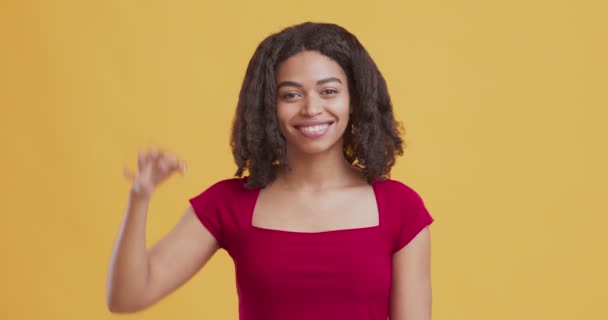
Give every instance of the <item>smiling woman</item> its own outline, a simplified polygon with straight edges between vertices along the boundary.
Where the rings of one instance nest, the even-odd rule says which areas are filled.
[[[396,158],[403,153],[398,123],[394,120],[390,98],[383,78],[373,61],[354,35],[334,24],[304,23],[286,29],[263,40],[250,61],[241,90],[232,132],[232,151],[238,167],[235,178],[219,181],[189,200],[190,205],[175,228],[149,250],[145,250],[145,218],[152,191],[173,172],[185,169],[174,155],[154,149],[138,158],[138,174],[129,174],[133,181],[128,210],[116,243],[108,279],[108,307],[115,312],[131,312],[145,308],[186,282],[221,248],[229,253],[235,264],[240,319],[361,319],[384,320],[389,319],[428,320],[431,316],[430,245],[429,225],[434,221],[417,192],[404,183],[387,178]]]
[[[247,170],[249,174],[247,188],[263,187],[274,180],[281,169],[290,168],[292,164],[287,154],[290,150],[287,137],[283,136],[289,128],[278,122],[285,109],[292,110],[298,107],[303,112],[318,112],[322,101],[333,110],[340,103],[348,105],[349,115],[336,120],[337,133],[343,137],[339,146],[347,163],[360,168],[369,183],[379,177],[388,176],[396,157],[403,154],[403,142],[400,136],[400,124],[394,119],[391,101],[384,78],[367,52],[355,36],[343,28],[334,24],[304,23],[286,29],[263,40],[256,50],[249,64],[241,90],[232,132],[232,149],[238,168],[236,175],[240,177]],[[300,117],[300,121],[318,121],[319,115],[313,116],[309,115],[307,120]],[[294,101],[294,108],[283,108]],[[331,77],[340,80],[331,82]],[[313,84],[316,91],[312,94]]]
[[[316,51],[302,51],[289,58],[279,66],[276,77],[277,87],[277,117],[281,133],[286,141],[288,158],[296,158],[301,157],[300,153],[311,154],[323,152],[336,152],[341,153],[343,148],[342,137],[348,123],[350,108],[350,101],[346,74],[336,62]]]

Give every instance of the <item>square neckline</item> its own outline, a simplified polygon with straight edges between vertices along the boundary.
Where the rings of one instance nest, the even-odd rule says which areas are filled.
[[[378,224],[373,226],[361,227],[357,228],[339,229],[309,232],[305,231],[296,231],[276,229],[261,227],[253,225],[253,217],[255,210],[262,188],[257,188],[254,192],[252,198],[252,203],[248,212],[248,227],[253,230],[269,233],[283,234],[288,235],[302,235],[306,236],[315,235],[322,235],[337,234],[357,232],[368,231],[372,231],[381,228],[383,225],[383,211],[377,185],[378,180],[374,180],[371,185],[377,210],[378,220]]]

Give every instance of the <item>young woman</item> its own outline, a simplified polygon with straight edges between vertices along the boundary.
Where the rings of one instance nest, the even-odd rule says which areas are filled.
[[[146,308],[180,286],[200,270],[218,249],[226,249],[235,264],[240,319],[356,319],[427,320],[431,318],[430,240],[429,226],[433,221],[421,198],[412,188],[388,177],[396,156],[402,154],[403,144],[384,79],[371,58],[356,37],[343,28],[333,24],[305,23],[287,28],[263,40],[250,61],[241,90],[232,132],[231,146],[238,169],[234,178],[217,182],[193,198],[175,228],[151,248],[146,250],[145,233],[147,208],[155,188],[175,172],[184,172],[185,165],[172,154],[154,148],[138,156],[138,172],[127,174],[133,181],[127,210],[117,238],[108,276],[108,307],[113,312],[132,312]]]

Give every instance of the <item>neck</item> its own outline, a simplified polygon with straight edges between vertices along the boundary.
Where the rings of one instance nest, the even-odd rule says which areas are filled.
[[[287,155],[291,170],[281,169],[277,178],[277,182],[288,188],[298,189],[321,190],[350,184],[361,181],[361,177],[357,169],[347,162],[343,155],[341,143],[337,143],[337,147],[332,148],[326,152],[315,154],[307,154],[288,148]]]

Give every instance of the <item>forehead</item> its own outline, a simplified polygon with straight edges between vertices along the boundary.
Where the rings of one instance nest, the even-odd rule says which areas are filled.
[[[346,77],[345,72],[337,62],[317,51],[302,51],[290,57],[281,63],[279,65],[276,72],[276,82],[288,80],[302,83],[311,82],[331,77],[335,77],[343,80],[345,84]]]

